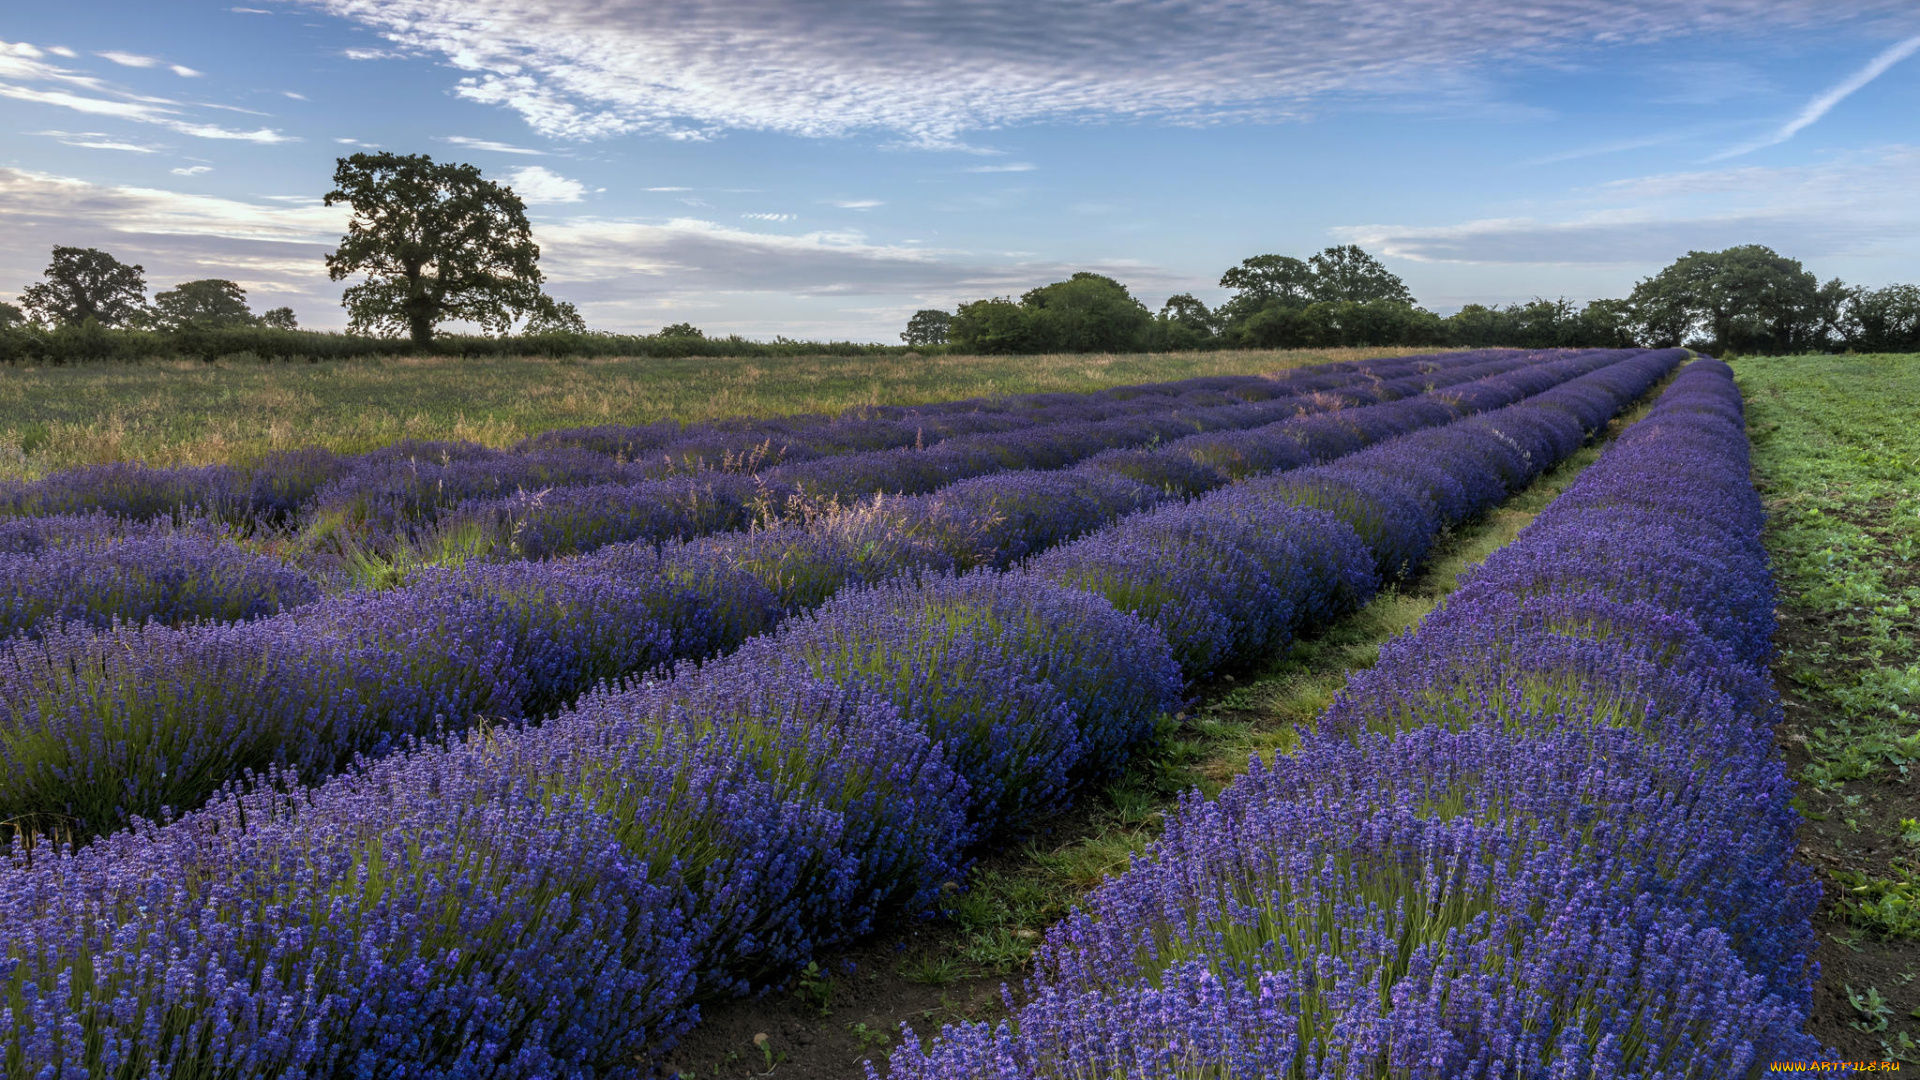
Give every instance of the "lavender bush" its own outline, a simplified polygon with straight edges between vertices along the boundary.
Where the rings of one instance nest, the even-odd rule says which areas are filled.
[[[1778,707],[1766,670],[1772,599],[1735,389],[1724,364],[1693,363],[1658,404],[1514,542],[1468,574],[1449,602],[1354,681],[1292,758],[1254,765],[1216,800],[1187,797],[1151,852],[1048,935],[1025,1003],[1010,1024],[953,1026],[932,1046],[906,1041],[889,1074],[914,1080],[1056,1076],[1713,1076],[1750,1074],[1771,1061],[1830,1058],[1803,1030],[1811,997],[1811,915],[1819,891],[1794,861],[1791,786],[1772,746]],[[1493,413],[1470,422],[1514,452],[1483,454],[1480,468],[1510,475],[1516,455],[1536,465],[1566,440],[1560,423],[1519,424]],[[1606,418],[1605,398],[1636,385],[1624,364],[1536,404],[1590,429]]]

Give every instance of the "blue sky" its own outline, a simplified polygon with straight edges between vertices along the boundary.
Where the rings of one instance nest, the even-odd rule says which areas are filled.
[[[1766,242],[1825,276],[1872,285],[1920,279],[1920,5],[1911,0],[770,0],[264,0],[120,3],[10,3],[0,15],[0,300],[35,280],[53,243],[98,246],[144,265],[154,289],[201,276],[240,280],[257,310],[289,303],[307,326],[344,326],[322,259],[343,231],[343,211],[319,206],[337,156],[365,146],[470,161],[527,197],[553,294],[575,302],[595,328],[643,331],[686,320],[714,333],[892,340],[913,309],[1023,290],[1083,268],[1113,274],[1154,307],[1176,290],[1219,301],[1218,274],[1245,256],[1359,242],[1400,273],[1427,307],[1618,295],[1687,249]]]

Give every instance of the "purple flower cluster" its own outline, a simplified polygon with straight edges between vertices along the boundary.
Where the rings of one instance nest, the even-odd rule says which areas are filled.
[[[1217,799],[1186,798],[1152,851],[1046,936],[1030,991],[1011,1024],[951,1026],[930,1046],[908,1037],[889,1073],[903,1080],[1063,1076],[1598,1077],[1751,1075],[1770,1061],[1828,1057],[1803,1031],[1812,994],[1811,925],[1818,887],[1791,858],[1796,817],[1771,734],[1779,709],[1767,672],[1772,593],[1737,392],[1725,364],[1699,359],[1683,372],[1654,408],[1509,546],[1487,559],[1442,608],[1354,680],[1292,757],[1258,761]],[[1606,394],[1587,381],[1550,396],[1581,425],[1605,413]],[[1410,441],[1484,428],[1527,446],[1525,426],[1495,412]]]
[[[903,408],[863,409],[838,417],[797,416],[766,420],[732,420],[684,426],[671,421],[636,427],[607,426],[545,432],[508,451],[493,451],[471,443],[409,440],[354,457],[312,448],[271,453],[253,465],[162,468],[118,462],[66,470],[37,481],[0,483],[0,515],[103,514],[143,520],[192,511],[238,524],[276,525],[290,521],[325,490],[328,510],[319,516],[337,524],[341,517],[397,521],[488,493],[505,496],[563,483],[629,482],[680,472],[724,470],[903,447],[927,446],[952,436],[1011,431],[1040,424],[1085,422],[1136,413],[1211,407],[1360,386],[1381,377],[1440,370],[1478,358],[1525,355],[1506,350],[1330,364],[1267,376],[1218,377],[1116,388],[1087,395],[1038,394]],[[581,460],[579,453],[608,459],[597,466]]]
[[[212,537],[185,534],[129,539],[103,545],[67,543],[31,554],[0,554],[0,638],[38,633],[41,627],[71,621],[106,627],[114,622],[180,624],[199,621],[227,622],[255,619],[319,600],[321,590],[311,579],[277,560]]]
[[[93,635],[72,627],[0,653],[0,813],[84,837],[140,817],[193,807],[248,770],[282,767],[315,777],[335,772],[358,754],[383,754],[408,739],[489,719],[538,719],[597,683],[728,650],[789,612],[814,608],[847,584],[997,566],[1087,533],[1091,546],[1041,572],[1067,584],[1100,589],[1109,600],[1157,622],[1192,677],[1282,641],[1296,626],[1364,601],[1375,585],[1350,531],[1327,515],[1293,511],[1297,489],[1262,496],[1259,479],[1112,529],[1106,524],[1172,497],[1167,491],[1095,467],[979,478],[927,496],[878,501],[812,522],[663,544],[615,544],[589,555],[545,563],[480,561],[459,570],[427,570],[395,591],[334,598],[238,628],[158,629],[124,625]],[[1370,440],[1562,384],[1645,382],[1676,354],[1575,354],[1518,368],[1503,358],[1498,375],[1444,389],[1443,408],[1427,395],[1341,410],[1337,425],[1311,414],[1255,429],[1325,459]],[[1354,498],[1381,491],[1348,525],[1378,518],[1389,494],[1418,502],[1399,480],[1384,477]],[[1099,585],[1062,569],[1091,556],[1124,573]],[[1440,522],[1426,510],[1414,516],[1419,547]],[[370,458],[400,462],[426,449],[417,444]],[[1187,460],[1179,440],[1153,453]],[[440,448],[450,463],[463,461],[457,448]],[[1525,435],[1521,419],[1499,421]],[[1163,560],[1170,542],[1183,554]]]
[[[617,545],[578,559],[436,571],[395,592],[328,600],[246,625],[50,636],[8,652],[0,669],[6,773],[37,789],[43,813],[63,790],[95,791],[94,802],[53,812],[111,820],[128,791],[149,806],[182,773],[219,779],[246,765],[267,770],[165,825],[140,822],[86,846],[15,844],[0,875],[0,1018],[12,1071],[28,1074],[638,1076],[712,997],[758,991],[885,917],[925,910],[981,841],[1018,830],[1091,778],[1112,772],[1179,699],[1183,681],[1167,636],[1098,595],[1019,570],[961,573],[937,529],[906,536],[876,507],[797,532],[781,529],[662,545]],[[1290,613],[1348,603],[1380,573],[1356,532],[1331,512],[1229,491],[1202,500],[1219,543],[1243,553]],[[1104,1014],[1129,1026],[1123,1039],[1178,1030],[1155,1016],[1214,1007],[1263,1017],[1285,1015],[1291,993],[1364,999],[1365,975],[1224,975],[1193,948],[1192,964]],[[597,680],[732,649],[727,657],[597,689],[543,724],[489,724],[444,741],[407,739],[481,714],[513,719],[565,700]],[[1561,360],[1544,382],[1588,386],[1624,366],[1623,388],[1657,377],[1676,354]],[[1221,1025],[1163,1060],[1214,1050],[1256,1064],[1292,1045],[1287,1035]],[[1661,910],[1628,932],[1657,957],[1714,947]],[[1085,498],[1124,509],[1153,488],[1098,470],[1083,474]],[[1371,938],[1382,965],[1401,960],[1387,919],[1428,917],[1418,903],[1379,913]],[[341,754],[399,748],[306,790],[298,782]],[[1491,994],[1470,958],[1432,964],[1432,976]],[[1565,949],[1527,958],[1540,978],[1580,975]],[[189,702],[217,695],[218,733],[191,724]],[[1280,519],[1313,523],[1267,545],[1255,534]],[[827,602],[749,641],[803,597]],[[1060,1032],[1095,1031],[1085,1012],[1062,1014]],[[1492,467],[1483,448],[1459,455],[1462,473]],[[1384,817],[1378,844],[1418,832]],[[272,723],[231,720],[264,701]],[[219,758],[252,744],[264,755],[246,763]],[[1456,848],[1482,837],[1470,810]],[[1334,863],[1302,877],[1362,871]],[[166,734],[131,751],[140,731]]]

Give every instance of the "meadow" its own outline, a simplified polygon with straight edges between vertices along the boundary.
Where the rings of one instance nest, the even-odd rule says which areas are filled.
[[[272,451],[314,446],[354,454],[405,439],[465,440],[499,448],[549,429],[604,423],[692,422],[730,417],[841,411],[862,406],[916,404],[984,395],[1089,391],[1110,386],[1216,375],[1242,375],[1338,360],[1413,354],[1412,348],[1220,351],[1126,355],[608,358],[565,359],[427,356],[332,360],[315,364],[181,360],[0,369],[0,479],[32,479],[55,469],[113,461],[139,461],[154,465],[244,464]]]
[[[1920,430],[1914,402],[1920,402],[1920,355],[1849,355],[1742,359],[1735,367],[1749,410],[1756,481],[1770,514],[1766,541],[1782,591],[1777,669],[1786,710],[1782,739],[1800,783],[1805,858],[1821,872],[1829,896],[1820,918],[1822,972],[1816,995],[1815,1032],[1851,1056],[1920,1064],[1920,824],[1920,804],[1909,777],[1920,760],[1920,616]]]
[[[1,485],[0,812],[13,828],[0,878],[1,1073],[527,1075],[846,1076],[1244,1076],[1745,1075],[1831,1053],[1814,961],[1822,886],[1794,853],[1799,810],[1775,734],[1773,583],[1733,371],[1680,350],[1483,351],[1259,366],[1143,385],[1071,358],[1025,375],[1038,391],[955,403],[861,401],[841,415],[660,423],[656,411],[585,416],[585,426],[373,448],[268,448],[215,463],[94,464]],[[1902,899],[1890,878],[1838,914],[1890,938]]]

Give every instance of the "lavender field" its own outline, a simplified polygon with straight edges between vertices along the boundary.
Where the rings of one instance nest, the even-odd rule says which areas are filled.
[[[249,466],[86,466],[0,486],[0,819],[11,826],[0,880],[0,1069],[7,1076],[649,1076],[721,1003],[778,996],[876,931],[943,917],[977,861],[1033,835],[1137,762],[1208,685],[1331,624],[1418,571],[1449,532],[1485,515],[1657,392],[1652,405],[1531,526],[1469,574],[1453,597],[1354,679],[1289,753],[1258,761],[1215,798],[1185,797],[1151,849],[1045,934],[1003,1017],[902,1040],[878,1072],[895,1078],[1735,1076],[1827,1055],[1807,1034],[1817,883],[1791,859],[1798,816],[1773,739],[1772,588],[1738,394],[1726,365],[1679,350],[1473,351],[1341,362],[1282,372],[771,419],[551,430],[508,449],[406,441],[362,454],[288,450]]]

